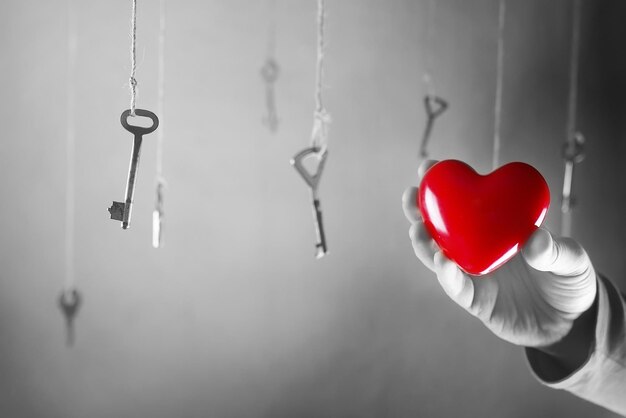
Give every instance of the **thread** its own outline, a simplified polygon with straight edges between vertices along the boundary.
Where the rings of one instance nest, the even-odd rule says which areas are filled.
[[[66,191],[65,214],[65,269],[64,292],[70,292],[75,286],[75,272],[74,268],[75,250],[75,245],[74,241],[75,233],[75,77],[77,42],[76,27],[76,19],[74,13],[72,0],[67,0],[67,48],[66,101],[66,180],[65,187]]]
[[[137,2],[136,0],[132,0],[131,27],[131,71],[129,81],[131,94],[130,107],[131,112],[130,113],[131,116],[135,116],[136,103],[137,87],[137,81],[135,77],[136,73],[136,22]]]
[[[501,123],[502,101],[504,66],[504,57],[505,53],[504,44],[504,33],[506,9],[506,0],[500,0],[499,5],[498,28],[497,57],[497,74],[495,98],[494,109],[494,133],[492,166],[494,170],[498,167],[501,143]]]
[[[576,150],[576,142],[579,135],[576,133],[577,121],[578,85],[579,63],[580,37],[581,13],[581,0],[574,0],[572,15],[572,27],[569,72],[569,86],[567,110],[566,133],[566,150],[569,146]],[[565,165],[561,212],[561,236],[571,236],[573,219],[572,208],[572,186],[575,164],[580,161],[576,161],[576,156],[569,156],[565,155],[566,160]],[[566,158],[572,158],[570,162]]]
[[[425,45],[423,49],[424,53],[424,66],[423,81],[427,96],[436,97],[436,90],[434,80],[432,73],[433,63],[433,51],[434,33],[433,24],[435,19],[436,9],[435,11],[436,4],[434,0],[428,0],[427,5],[427,10],[426,15],[427,19],[425,23],[426,31]]]
[[[165,68],[165,61],[164,57],[165,47],[165,32],[166,28],[165,7],[165,0],[160,0],[160,13],[159,26],[158,49],[158,82],[157,110],[159,117],[159,128],[157,131],[156,158],[156,177],[158,182],[162,178],[163,164],[164,117],[164,96],[165,90],[164,86]]]
[[[580,0],[574,0],[572,22],[572,26],[570,60],[569,83],[568,105],[566,129],[566,140],[571,142],[575,141],[577,117],[578,80],[579,64],[580,30],[580,8],[581,4]]]
[[[267,54],[265,62],[261,69],[260,73],[265,85],[265,96],[266,114],[262,119],[263,124],[269,129],[271,133],[276,133],[278,129],[279,121],[277,112],[274,87],[280,72],[279,66],[275,58],[276,40],[276,18],[275,16],[276,0],[268,0],[268,6],[270,18],[268,27]]]
[[[330,116],[324,107],[322,93],[323,87],[324,65],[325,26],[325,4],[324,0],[318,0],[317,5],[317,9],[318,13],[317,18],[317,53],[316,76],[315,99],[316,105],[314,115],[314,121],[312,133],[312,146],[325,151],[328,143],[328,125],[330,122]]]
[[[152,244],[154,248],[160,248],[163,244],[163,225],[164,212],[163,208],[164,200],[164,191],[166,184],[163,174],[163,165],[164,121],[165,69],[165,47],[166,17],[165,0],[160,0],[160,9],[158,47],[158,64],[157,89],[158,93],[157,100],[157,109],[160,119],[160,125],[157,131],[156,156],[155,193],[155,207],[153,213],[153,225]]]

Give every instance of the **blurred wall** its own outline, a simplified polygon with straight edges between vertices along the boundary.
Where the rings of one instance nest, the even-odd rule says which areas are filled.
[[[0,190],[4,201],[0,225],[0,415],[8,417],[426,417],[491,416],[498,417],[611,416],[608,412],[563,392],[545,389],[530,376],[521,349],[500,341],[446,298],[435,279],[413,256],[400,203],[402,190],[416,181],[417,151],[424,122],[422,77],[427,1],[327,0],[326,106],[332,115],[330,154],[320,189],[331,255],[319,261],[313,259],[313,234],[308,191],[287,161],[308,143],[312,123],[316,28],[314,1],[276,1],[277,56],[281,69],[276,98],[281,124],[277,136],[263,128],[264,89],[258,73],[266,54],[269,2],[180,0],[167,2],[164,175],[167,179],[165,249],[150,248],[156,135],[145,137],[136,193],[132,230],[122,231],[105,210],[112,200],[122,200],[132,137],[119,125],[119,114],[128,107],[130,1],[73,1],[79,21],[76,79],[76,273],[85,301],[77,319],[77,344],[69,350],[64,344],[64,324],[55,302],[64,278],[64,238],[67,22],[65,1],[0,1]],[[616,0],[584,1],[579,114],[579,126],[588,139],[587,158],[576,171],[577,208],[573,234],[587,249],[598,268],[626,290],[623,219],[626,185],[624,134],[625,61],[623,51],[625,4]],[[559,197],[563,167],[560,151],[565,134],[572,1],[508,0],[502,131],[502,162],[521,160],[536,166],[549,180],[553,203],[546,226],[559,230]],[[430,150],[434,158],[462,158],[483,173],[491,169],[498,1],[494,0],[438,0],[434,23],[433,62],[438,90],[452,105],[437,123]],[[158,1],[138,1],[138,107],[156,110]]]

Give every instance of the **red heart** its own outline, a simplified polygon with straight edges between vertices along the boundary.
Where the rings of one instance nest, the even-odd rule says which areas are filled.
[[[437,163],[426,172],[420,186],[417,203],[427,229],[444,254],[467,273],[480,276],[492,272],[510,259],[519,251],[530,236],[542,223],[549,207],[550,193],[545,180],[537,170],[528,164],[517,162],[507,164],[487,175],[481,175],[468,165],[458,160],[446,160]]]

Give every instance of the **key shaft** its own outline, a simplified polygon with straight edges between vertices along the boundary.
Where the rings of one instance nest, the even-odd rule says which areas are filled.
[[[143,139],[141,134],[135,134],[132,149],[126,188],[125,194],[124,211],[122,222],[122,228],[127,229],[130,225],[130,221],[131,217],[137,171],[139,163],[142,140]]]
[[[313,198],[313,206],[314,224],[316,235],[316,258],[318,259],[324,256],[327,252],[327,247],[325,235],[323,226],[321,204],[319,198]]]

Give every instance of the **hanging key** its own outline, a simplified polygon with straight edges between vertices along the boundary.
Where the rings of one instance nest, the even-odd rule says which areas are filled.
[[[156,196],[155,207],[153,211],[153,237],[152,242],[153,248],[159,248],[163,246],[163,224],[164,212],[163,207],[164,191],[165,185],[164,181],[160,179],[157,183],[156,190]]]
[[[276,108],[275,102],[274,85],[278,78],[279,72],[279,67],[277,62],[272,58],[268,58],[266,62],[261,69],[261,76],[265,82],[266,92],[266,99],[267,115],[263,119],[263,123],[269,128],[271,132],[276,132],[279,123]]]
[[[420,158],[426,158],[428,154],[427,149],[428,142],[430,138],[434,124],[436,118],[442,114],[448,107],[448,103],[443,99],[437,96],[431,95],[426,95],[424,98],[424,104],[426,112],[426,125],[423,134],[420,149]]]
[[[66,323],[66,343],[68,347],[73,345],[74,341],[74,320],[81,305],[82,301],[81,295],[75,288],[70,290],[64,290],[60,295],[58,301],[59,306],[64,316]]]
[[[575,199],[572,194],[574,170],[575,165],[583,161],[585,157],[584,150],[585,137],[580,133],[576,132],[572,140],[565,142],[563,149],[563,156],[565,163],[564,181],[563,185],[562,200],[562,205],[561,209],[563,213],[568,213],[575,204]]]
[[[134,135],[134,137],[125,195],[125,202],[120,202],[114,201],[112,205],[108,210],[112,219],[122,222],[122,229],[129,229],[132,209],[133,198],[142,141],[142,137],[154,131],[159,126],[159,121],[156,115],[148,110],[138,109],[134,110],[136,115],[150,118],[153,123],[151,127],[142,127],[128,124],[127,118],[131,115],[130,109],[124,111],[121,116],[121,123],[123,127]]]
[[[294,156],[291,163],[301,176],[310,188],[313,207],[314,225],[316,233],[316,258],[318,259],[324,256],[327,252],[327,245],[323,226],[321,205],[318,195],[318,188],[320,180],[328,154],[327,150],[322,151],[317,147],[311,147],[305,149]],[[303,162],[307,157],[313,157],[318,159],[318,163],[316,171],[313,175],[304,167]]]

